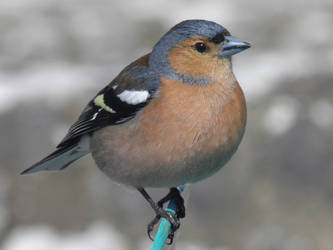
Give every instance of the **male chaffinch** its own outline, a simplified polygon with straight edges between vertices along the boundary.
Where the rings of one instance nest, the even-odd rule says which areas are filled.
[[[186,20],[171,28],[157,43],[151,52],[130,64],[108,85],[100,91],[87,105],[77,120],[70,128],[67,134],[57,147],[56,151],[21,173],[24,174],[45,170],[62,170],[74,161],[91,152],[98,167],[113,180],[136,188],[148,201],[156,213],[156,217],[148,226],[148,235],[161,217],[168,219],[172,225],[171,241],[173,233],[180,226],[179,219],[185,216],[184,202],[176,186],[196,182],[213,174],[226,164],[236,150],[242,138],[246,122],[246,103],[241,89],[232,71],[231,56],[250,47],[249,43],[238,40],[232,37],[227,29],[216,23],[203,20]],[[170,187],[170,193],[156,204],[145,191],[144,187]],[[177,203],[177,214],[173,215],[163,209],[163,203],[171,199]]]

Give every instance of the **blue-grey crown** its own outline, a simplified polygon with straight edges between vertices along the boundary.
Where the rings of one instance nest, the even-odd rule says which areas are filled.
[[[168,57],[168,53],[171,48],[180,43],[190,38],[197,37],[204,37],[213,38],[217,34],[222,32],[228,34],[229,32],[222,26],[214,22],[203,20],[186,20],[176,25],[167,32],[157,43],[154,47],[149,59],[149,64],[151,69],[157,72],[162,76],[172,80],[179,81],[191,84],[206,84],[210,82],[210,79],[206,78],[196,78],[186,75],[176,73],[170,65]]]

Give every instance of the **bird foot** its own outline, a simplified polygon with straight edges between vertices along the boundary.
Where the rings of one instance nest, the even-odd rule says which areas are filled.
[[[168,244],[172,244],[173,240],[174,234],[178,229],[180,226],[180,218],[184,218],[185,216],[185,210],[184,201],[177,188],[170,188],[170,190],[168,194],[159,201],[157,203],[158,207],[155,218],[148,224],[147,231],[149,237],[153,242],[154,238],[150,236],[153,231],[155,226],[159,221],[162,217],[166,219],[170,222],[171,226],[171,228],[168,236],[169,242],[166,243]],[[163,209],[163,205],[172,199],[175,204],[176,209],[176,213],[175,214],[170,212]]]
[[[157,225],[160,219],[163,218],[167,219],[170,223],[171,224],[171,228],[168,236],[169,242],[168,240],[167,244],[170,245],[172,244],[175,232],[179,229],[180,225],[180,221],[178,215],[171,212],[163,210],[161,207],[159,211],[153,220],[148,224],[147,229],[147,233],[149,237],[153,242],[154,240],[154,239],[151,235],[152,231],[153,232],[155,225]]]
[[[143,187],[137,189],[150,204],[154,210],[156,214],[155,218],[148,224],[147,229],[147,233],[150,239],[154,241],[153,237],[151,237],[151,233],[152,233],[156,224],[158,224],[159,220],[163,218],[167,219],[171,224],[171,228],[168,236],[169,242],[166,244],[172,244],[173,240],[174,234],[180,226],[180,218],[185,218],[185,210],[184,201],[180,194],[179,190],[174,187],[170,189],[169,193],[158,202],[156,204],[153,200],[145,190]],[[170,200],[174,202],[176,209],[175,213],[170,212],[163,209],[163,205]]]

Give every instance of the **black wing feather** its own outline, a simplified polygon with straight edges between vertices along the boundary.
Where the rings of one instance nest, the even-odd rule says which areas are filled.
[[[106,126],[120,124],[125,122],[134,117],[137,113],[139,111],[149,103],[154,93],[159,86],[159,77],[145,66],[128,66],[107,86],[98,93],[93,100],[90,101],[80,116],[77,122],[72,125],[67,134],[57,147],[63,147],[71,144],[83,135],[91,133],[96,130]],[[149,98],[144,102],[134,105],[121,101],[117,95],[124,90],[145,90],[149,92]],[[96,104],[94,100],[98,95],[103,95],[105,104],[115,112],[111,112]]]

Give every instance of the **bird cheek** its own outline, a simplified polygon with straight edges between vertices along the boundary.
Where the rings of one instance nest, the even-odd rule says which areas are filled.
[[[175,71],[176,73],[186,75],[193,77],[202,78],[208,77],[207,74],[207,63],[205,59],[194,55],[188,51],[178,48],[173,48],[169,53],[169,61],[171,66]]]

